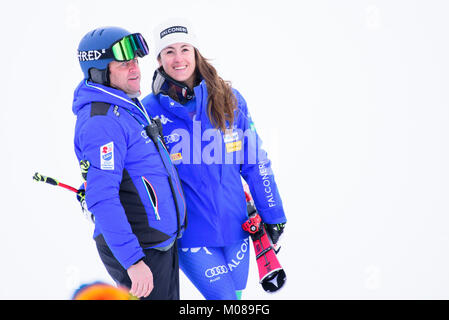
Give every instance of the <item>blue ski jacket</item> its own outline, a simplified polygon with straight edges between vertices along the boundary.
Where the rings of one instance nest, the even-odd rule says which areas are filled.
[[[161,93],[155,95],[151,93],[141,101],[148,112],[161,120],[166,144],[173,162],[177,167],[186,198],[189,225],[179,242],[180,247],[225,246],[249,236],[242,229],[241,225],[247,218],[246,201],[241,177],[246,180],[258,210],[265,223],[273,224],[286,222],[282,203],[267,154],[261,147],[261,143],[249,114],[246,102],[237,90],[233,89],[238,105],[235,115],[234,125],[224,133],[214,128],[208,116],[207,107],[207,87],[204,80],[194,88],[196,106],[193,118],[188,109],[170,97]]]
[[[79,161],[87,159],[90,163],[86,181],[86,202],[89,210],[95,217],[94,237],[97,242],[106,243],[122,266],[127,269],[144,256],[143,249],[156,248],[163,250],[172,244],[183,233],[186,210],[184,196],[177,173],[160,138],[153,142],[144,128],[151,122],[143,107],[137,99],[130,99],[123,91],[83,80],[74,92],[73,111],[77,118],[75,129],[75,152]]]

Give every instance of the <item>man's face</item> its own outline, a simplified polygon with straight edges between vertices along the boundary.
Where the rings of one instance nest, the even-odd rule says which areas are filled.
[[[113,61],[109,63],[110,81],[111,86],[121,90],[128,94],[133,95],[140,93],[140,82],[141,78],[140,71],[137,58],[136,59],[121,62]]]

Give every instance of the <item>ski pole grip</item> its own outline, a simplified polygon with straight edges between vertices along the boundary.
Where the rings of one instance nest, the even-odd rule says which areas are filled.
[[[58,181],[52,178],[44,176],[36,172],[34,176],[33,177],[34,180],[39,182],[40,181],[48,183],[52,185],[53,185],[57,186],[59,183]]]
[[[87,176],[88,170],[90,167],[90,162],[87,160],[81,160],[80,163],[80,167],[82,176],[85,182],[87,180]]]
[[[43,181],[44,181],[42,175],[41,175],[37,172],[36,172],[33,177],[33,180],[38,181],[36,182]]]

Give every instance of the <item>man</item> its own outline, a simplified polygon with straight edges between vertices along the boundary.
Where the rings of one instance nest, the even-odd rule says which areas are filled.
[[[185,202],[179,179],[163,143],[158,124],[151,119],[137,98],[140,94],[140,71],[137,58],[148,54],[148,46],[140,33],[133,34],[117,26],[94,29],[83,37],[78,48],[78,57],[84,78],[74,92],[73,111],[77,116],[75,131],[75,150],[78,161],[89,166],[86,176],[86,204],[95,219],[94,237],[100,257],[108,272],[118,285],[130,287],[130,293],[143,299],[179,299],[179,272],[176,240],[181,236],[185,226]]]

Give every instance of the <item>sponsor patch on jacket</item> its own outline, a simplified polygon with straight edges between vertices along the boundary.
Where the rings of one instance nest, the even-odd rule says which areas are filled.
[[[233,142],[238,140],[239,136],[237,131],[228,131],[227,129],[226,134],[223,135],[223,139],[225,143],[228,143]]]
[[[182,154],[180,153],[173,153],[175,154],[170,154],[170,157],[172,161],[175,161],[182,160]]]
[[[102,170],[114,170],[114,146],[113,142],[111,142],[107,144],[100,147],[100,165]]]
[[[238,151],[242,149],[242,142],[241,140],[233,142],[227,143],[226,144],[226,152],[229,153]]]

